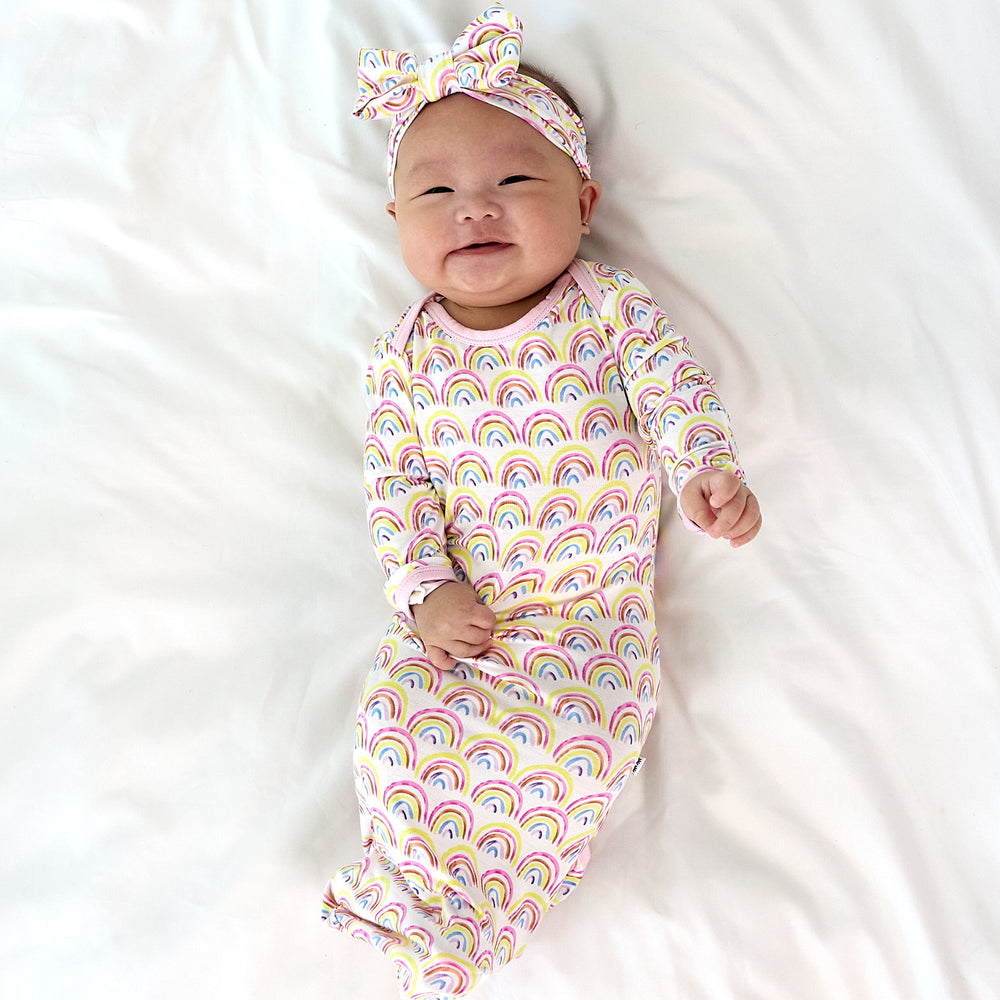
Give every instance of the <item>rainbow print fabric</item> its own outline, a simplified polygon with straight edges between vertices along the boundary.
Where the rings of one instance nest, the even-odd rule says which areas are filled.
[[[586,132],[582,120],[554,91],[529,77],[518,74],[524,26],[516,15],[499,5],[493,5],[464,29],[450,50],[421,61],[411,52],[367,48],[360,50],[358,76],[359,96],[352,113],[357,117],[369,120],[381,117],[394,118],[388,137],[387,177],[390,194],[394,197],[394,172],[397,153],[403,135],[425,105],[461,92],[519,117],[572,158],[585,178],[591,177],[586,144]]]
[[[359,55],[359,96],[353,112],[355,116],[366,119],[399,116],[418,110],[425,104],[465,90],[496,90],[506,85],[519,67],[523,30],[520,19],[500,5],[489,8],[459,35],[450,51],[441,53],[422,62],[413,53],[381,49],[362,49]]]
[[[652,601],[654,556],[660,505],[661,468],[675,492],[690,475],[707,468],[739,469],[727,414],[708,376],[645,288],[630,272],[576,260],[540,305],[514,327],[488,333],[459,327],[432,295],[410,309],[398,326],[376,341],[367,380],[370,417],[366,449],[366,481],[372,537],[387,578],[386,594],[397,610],[361,692],[354,765],[364,856],[338,872],[327,887],[323,915],[331,925],[382,950],[394,962],[403,997],[413,1000],[457,998],[519,954],[544,915],[576,887],[589,859],[589,844],[634,769],[654,716],[659,680],[659,656]],[[445,674],[427,660],[408,613],[410,595],[423,581],[468,580],[499,617],[489,652]]]

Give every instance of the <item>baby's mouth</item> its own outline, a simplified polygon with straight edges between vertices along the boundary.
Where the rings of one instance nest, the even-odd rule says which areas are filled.
[[[466,255],[473,256],[481,254],[486,254],[499,251],[508,248],[511,244],[500,241],[482,241],[469,244],[464,247],[458,248],[454,253],[462,255]]]

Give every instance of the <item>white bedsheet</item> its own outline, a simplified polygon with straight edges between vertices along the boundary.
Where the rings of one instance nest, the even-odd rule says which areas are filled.
[[[441,50],[480,8],[450,1],[0,0],[0,996],[14,1000],[153,998],[388,1000],[396,995],[388,963],[320,924],[320,897],[328,875],[354,857],[358,834],[350,771],[355,693],[389,614],[366,533],[360,482],[361,378],[371,340],[419,291],[399,261],[382,178],[383,127],[350,119],[359,45]],[[717,376],[766,517],[761,538],[739,553],[689,535],[668,516],[658,565],[660,622],[669,674],[646,768],[621,798],[579,892],[545,922],[525,956],[479,991],[482,1000],[637,998],[692,1000],[994,1000],[1000,996],[1000,490],[997,483],[1000,242],[1000,7],[992,0],[698,0],[519,0],[528,57],[562,74],[589,113],[596,171],[605,189],[588,255],[638,271]]]

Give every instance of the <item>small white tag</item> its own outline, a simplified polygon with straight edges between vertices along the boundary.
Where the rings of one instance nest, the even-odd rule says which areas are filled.
[[[637,759],[632,771],[632,774],[635,775],[639,772],[645,763],[646,759],[640,755]]]

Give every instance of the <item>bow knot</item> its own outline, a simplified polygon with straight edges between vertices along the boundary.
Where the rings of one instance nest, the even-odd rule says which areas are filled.
[[[359,98],[353,111],[354,116],[366,119],[400,116],[423,104],[440,100],[449,95],[469,90],[487,92],[503,86],[516,74],[520,60],[522,28],[519,18],[502,7],[496,6],[488,9],[462,32],[450,50],[420,62],[413,53],[379,49],[362,49],[359,62]]]

